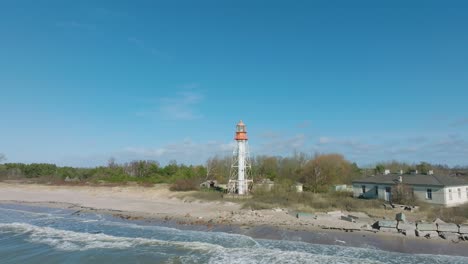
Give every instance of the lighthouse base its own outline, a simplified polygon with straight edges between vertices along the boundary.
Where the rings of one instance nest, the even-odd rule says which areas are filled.
[[[228,193],[221,196],[225,199],[251,199],[252,197],[252,195],[250,194],[245,195],[241,195],[233,193]]]
[[[253,180],[245,180],[241,181],[235,180],[229,180],[227,187],[228,188],[227,190],[229,194],[234,194],[239,196],[243,196],[247,195],[251,192],[253,184]],[[239,193],[239,190],[242,190],[242,193]]]

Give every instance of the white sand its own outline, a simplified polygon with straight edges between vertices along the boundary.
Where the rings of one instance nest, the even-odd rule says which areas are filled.
[[[125,187],[103,187],[81,186],[55,186],[31,184],[14,184],[0,183],[0,201],[19,201],[39,203],[68,203],[80,206],[98,209],[118,210],[135,213],[142,213],[160,217],[168,216],[177,218],[186,216],[188,213],[193,217],[213,218],[225,211],[239,211],[240,205],[233,203],[211,202],[189,202],[179,198],[180,194],[169,191],[166,185],[160,185],[153,188],[133,186]]]
[[[333,215],[320,213],[314,218],[305,218],[297,219],[295,213],[280,209],[251,211],[252,210],[242,210],[240,204],[221,201],[211,202],[194,200],[194,198],[184,198],[188,193],[170,192],[167,185],[158,185],[154,187],[125,186],[117,187],[75,186],[59,186],[13,183],[0,183],[0,202],[13,201],[17,202],[40,203],[46,206],[65,207],[80,210],[84,207],[97,209],[105,213],[110,210],[124,211],[118,213],[120,217],[145,218],[149,217],[170,219],[189,224],[229,224],[249,226],[267,225],[290,229],[301,230],[334,229],[349,229],[353,230],[362,229],[362,225],[369,224],[374,220],[368,219],[355,223],[340,220],[341,213]],[[370,228],[364,228],[370,232]],[[108,213],[117,214],[111,211]]]

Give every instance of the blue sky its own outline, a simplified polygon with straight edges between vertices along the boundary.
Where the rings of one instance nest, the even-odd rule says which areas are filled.
[[[352,1],[237,1],[99,1],[7,1],[0,2],[0,152],[5,154],[10,162],[50,162],[62,165],[85,166],[104,165],[111,155],[121,162],[137,159],[153,159],[164,163],[174,159],[182,163],[201,164],[211,155],[229,155],[232,149],[234,128],[240,118],[248,125],[252,155],[288,155],[295,151],[302,151],[308,154],[338,152],[361,165],[390,160],[413,162],[427,161],[452,165],[468,165],[468,6],[462,2],[422,1]]]

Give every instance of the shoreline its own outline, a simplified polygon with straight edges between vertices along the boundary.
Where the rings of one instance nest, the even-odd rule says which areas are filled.
[[[111,202],[107,207],[102,201],[102,197],[108,195],[107,190],[116,191],[114,187],[72,187],[37,185],[33,186],[13,185],[0,183],[0,204],[7,204],[66,209],[70,210],[74,214],[86,213],[105,214],[128,221],[134,221],[145,225],[149,224],[166,226],[190,230],[233,233],[245,235],[258,239],[265,239],[299,241],[308,243],[333,245],[351,247],[380,249],[385,251],[414,254],[456,255],[468,257],[466,249],[466,242],[455,243],[439,239],[431,239],[406,237],[400,234],[366,231],[347,231],[327,229],[300,220],[284,211],[264,210],[255,211],[243,210],[237,205],[227,202],[189,202],[174,196],[168,196],[172,210],[165,211],[168,201],[161,199],[150,200],[154,205],[142,210],[127,210],[128,204],[121,204],[117,206]],[[98,200],[98,202],[90,202],[85,199],[79,202],[83,195],[77,188],[85,188],[86,192],[91,188],[98,189],[102,188],[103,193],[91,195],[89,198]],[[28,196],[26,200],[18,199],[8,199],[20,197],[26,191],[32,191],[33,195],[44,194],[41,198]],[[130,195],[129,204],[141,209],[141,205]],[[66,200],[68,193],[63,190],[72,191],[76,199]],[[107,197],[114,200],[120,201],[121,195],[116,197]],[[117,194],[125,194],[129,191],[117,190]],[[276,220],[271,222],[268,214],[272,215]],[[65,197],[54,197],[58,194]],[[143,198],[142,203],[148,202]],[[167,195],[163,189],[162,194]]]

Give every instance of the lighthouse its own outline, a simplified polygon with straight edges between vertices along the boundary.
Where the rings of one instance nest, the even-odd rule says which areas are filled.
[[[231,194],[245,195],[249,193],[250,187],[252,182],[251,171],[251,164],[249,155],[248,144],[248,138],[247,133],[246,126],[241,120],[237,125],[235,135],[236,145],[233,152],[233,157],[231,167],[231,172],[230,179],[228,185],[228,189]]]

